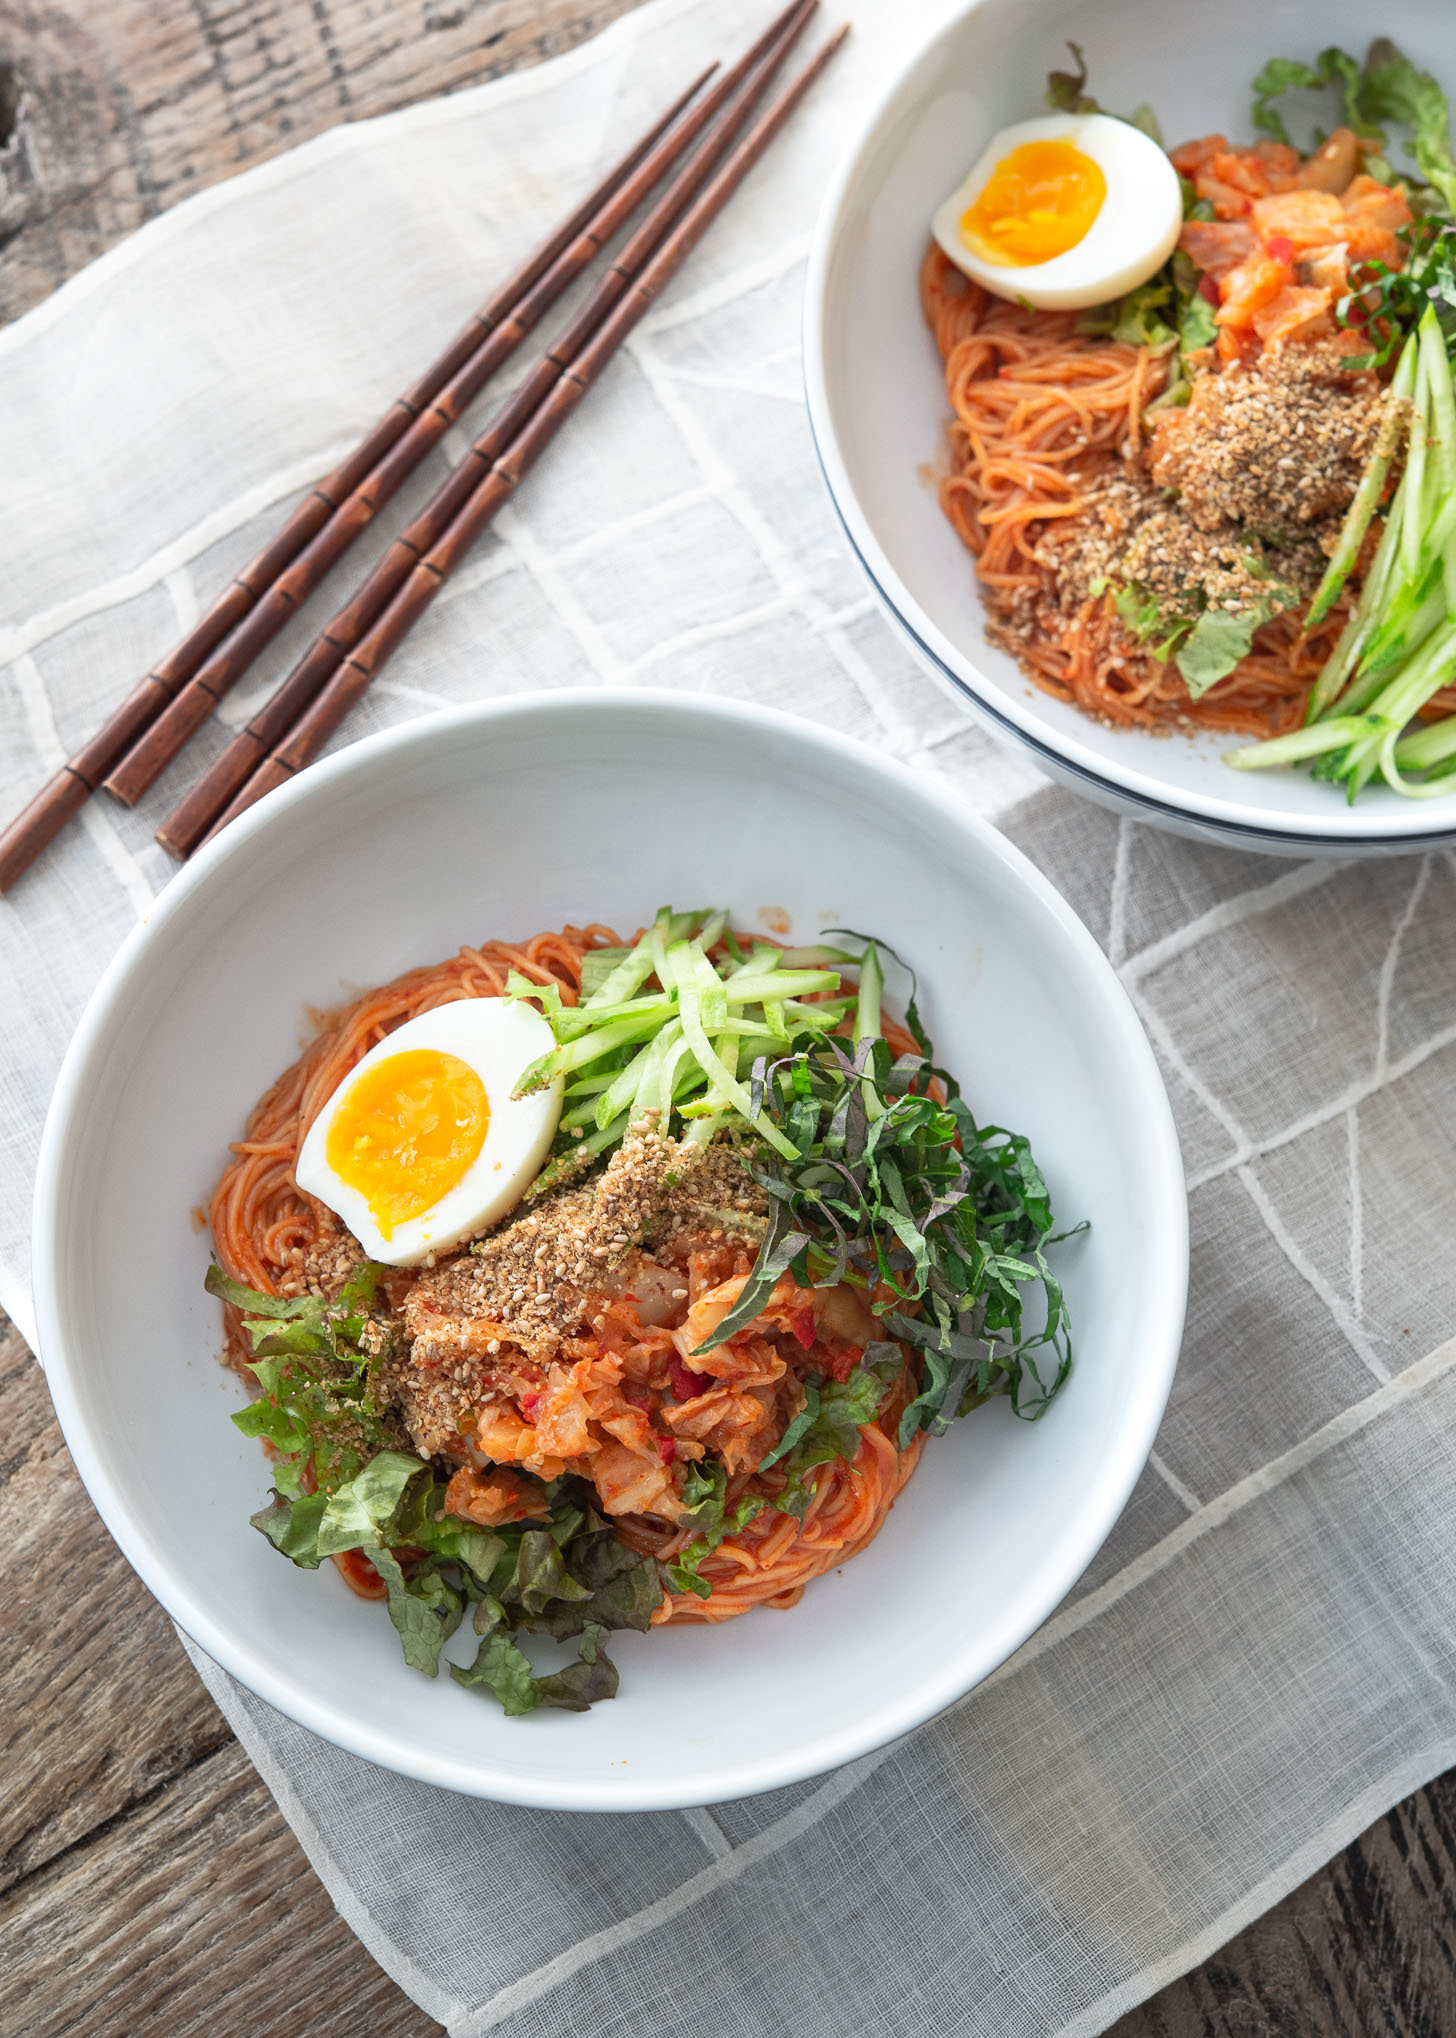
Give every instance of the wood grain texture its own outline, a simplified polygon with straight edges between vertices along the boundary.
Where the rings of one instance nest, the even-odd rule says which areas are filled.
[[[92,2038],[310,2034],[310,2038],[425,2038],[439,2029],[388,1980],[341,1921],[266,1790],[194,1673],[167,1618],[119,1554],[81,1487],[56,1424],[42,1373],[17,1333],[0,1317],[0,1600],[7,1618],[0,1668],[0,2033],[14,2038],[85,2032]]]
[[[72,0],[65,7],[9,0],[0,15],[0,202],[0,323],[15,317],[148,218],[183,198],[332,126],[475,83],[566,49],[628,10],[636,0],[289,0]]]
[[[168,1619],[137,1581],[97,1518],[75,1476],[52,1412],[43,1376],[17,1333],[8,1327],[0,1351],[0,1405],[4,1412],[5,1459],[0,1465],[0,1548],[3,1558],[6,1646],[0,1661],[0,1714],[5,1726],[0,1890],[32,1874],[223,1745],[229,1730],[194,1676],[184,1680],[176,1671],[177,1646]]]
[[[0,1582],[7,1646],[0,1653],[0,2034],[98,2038],[426,2038],[438,2029],[383,1975],[343,1923],[185,1657],[167,1620],[116,1552],[71,1468],[38,1367],[0,1317]],[[71,0],[67,7],[6,0],[0,10],[0,323],[19,314],[144,220],[190,193],[335,124],[465,85],[570,46],[626,10],[635,0]],[[1456,2024],[1456,1774],[1417,1794],[1210,1961],[1116,2025],[1116,2038],[1450,2038]]]
[[[228,2038],[228,2034],[306,2033],[311,2038],[431,2038],[440,2030],[373,1964],[333,1909],[248,1760],[234,1741],[214,1751],[115,1821],[0,1898],[5,1959],[0,1966],[0,2030],[30,2038],[57,2038],[77,2032],[121,2038]]]

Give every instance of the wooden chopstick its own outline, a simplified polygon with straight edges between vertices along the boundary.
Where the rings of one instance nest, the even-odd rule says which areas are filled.
[[[104,783],[105,790],[129,806],[137,802],[264,647],[302,605],[334,563],[376,517],[409,473],[459,418],[490,376],[514,351],[548,307],[558,299],[668,171],[687,153],[735,92],[744,73],[782,28],[777,21],[730,72],[663,138],[493,332],[457,375],[411,423],[402,437],[260,599],[246,619],[193,676]]]
[[[736,148],[658,253],[563,375],[555,381],[550,394],[477,488],[430,553],[420,560],[391,602],[290,731],[252,775],[205,838],[209,841],[233,819],[313,761],[396,647],[453,572],[594,381],[601,368],[635,326],[778,133],[788,117],[849,33],[846,23],[826,43]]]
[[[798,0],[764,32],[746,54],[658,144],[580,236],[559,257],[460,374],[410,426],[405,436],[266,594],[239,629],[195,675],[105,782],[105,789],[129,806],[142,796],[272,636],[288,621],[355,537],[374,519],[408,472],[457,420],[494,368],[507,358],[540,316],[590,262],[646,194],[704,133],[767,47],[776,46],[786,24],[801,14],[803,0]]]
[[[94,738],[59,769],[0,836],[0,893],[6,892],[148,730],[216,648],[245,620],[252,608],[436,398],[490,340],[492,334],[635,173],[712,74],[714,64],[691,84],[551,235],[473,315],[433,365],[393,403],[347,460],[308,495],[267,547],[229,585],[183,640],[139,683]]]
[[[817,0],[799,0],[724,78],[737,86],[698,152],[661,193],[573,319],[426,506],[315,641],[266,704],[236,736],[157,830],[157,839],[173,856],[186,857],[207,835],[272,747],[282,740],[450,524],[618,300],[651,259],[673,225],[707,180],[817,6]]]

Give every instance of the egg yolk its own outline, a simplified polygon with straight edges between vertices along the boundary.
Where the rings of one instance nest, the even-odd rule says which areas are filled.
[[[988,263],[1023,267],[1048,261],[1072,249],[1089,231],[1106,197],[1106,180],[1098,163],[1065,140],[1046,140],[1024,143],[998,162],[973,205],[961,216],[960,229],[969,249]]]
[[[333,1115],[325,1142],[327,1163],[344,1185],[363,1195],[383,1238],[390,1239],[396,1226],[419,1216],[461,1181],[481,1151],[489,1124],[489,1099],[479,1076],[466,1062],[444,1051],[420,1048],[384,1058],[360,1075],[350,1086]]]

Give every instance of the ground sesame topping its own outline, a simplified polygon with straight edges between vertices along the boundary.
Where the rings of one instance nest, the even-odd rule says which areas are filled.
[[[1070,620],[1105,591],[1133,586],[1171,620],[1212,606],[1232,615],[1269,599],[1272,582],[1307,598],[1317,586],[1381,424],[1384,392],[1373,373],[1353,369],[1335,344],[1323,342],[1267,352],[1253,367],[1217,367],[1210,355],[1194,379],[1189,404],[1152,412],[1146,445],[1068,472],[1083,493],[1079,512],[1047,523],[1032,550],[1044,584],[996,591],[988,635],[1035,669],[1038,644],[1057,641]]]
[[[403,1302],[404,1347],[411,1357],[397,1384],[411,1432],[421,1450],[436,1451],[460,1433],[464,1418],[496,1393],[537,1385],[566,1340],[606,1323],[597,1298],[620,1284],[623,1266],[638,1265],[643,1246],[679,1247],[686,1238],[737,1238],[755,1245],[766,1227],[767,1199],[731,1142],[698,1149],[661,1136],[646,1123],[633,1128],[598,1176],[548,1195],[530,1211],[420,1274]],[[674,1285],[674,1299],[686,1300],[688,1289]]]
[[[284,1292],[305,1293],[331,1299],[338,1294],[368,1258],[362,1246],[331,1213],[325,1211],[320,1222],[315,1242],[300,1258],[297,1283]]]
[[[1263,533],[1293,533],[1342,514],[1351,500],[1379,428],[1383,397],[1377,378],[1366,370],[1354,370],[1333,342],[1287,346],[1263,355],[1253,369],[1234,366],[1195,377],[1188,406],[1156,414],[1149,459],[1151,477],[1158,486],[1177,489],[1182,515],[1203,530],[1217,532],[1236,522]]]

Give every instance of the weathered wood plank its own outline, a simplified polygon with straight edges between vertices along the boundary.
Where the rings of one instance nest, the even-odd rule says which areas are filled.
[[[363,118],[536,62],[590,36],[638,0],[363,0],[72,0],[67,10],[23,4],[0,13],[0,60],[13,84],[0,77],[0,324],[20,314],[145,220],[190,194],[345,120]]]
[[[87,1499],[64,1447],[41,1373],[18,1335],[8,1325],[0,1342],[0,1390],[5,1456],[0,1466],[0,1603],[5,1606],[6,1646],[0,1657],[0,1728],[0,1889],[10,1885],[131,1808],[229,1739],[229,1731],[180,1649],[168,1620],[123,1559]]]
[[[0,1426],[8,1451],[0,1467],[0,1602],[7,1610],[0,1671],[0,2032],[126,2034],[308,2033],[337,2038],[421,2038],[437,2029],[385,1978],[341,1920],[178,1644],[169,1621],[120,1556],[81,1487],[56,1424],[42,1374],[16,1332],[0,1316]]]
[[[235,1742],[214,1751],[135,1810],[0,1897],[0,2031],[35,2038],[233,2038],[302,2033],[312,2038],[428,2038],[440,2030],[373,1963],[336,1913],[254,1770]]]

